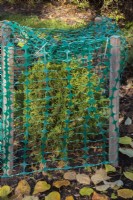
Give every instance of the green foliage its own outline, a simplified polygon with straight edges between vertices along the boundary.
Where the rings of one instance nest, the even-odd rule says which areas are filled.
[[[115,0],[107,0],[105,1],[104,2],[101,9],[102,14],[107,16],[111,18],[116,20],[118,22],[120,20],[126,19],[125,18],[123,12],[122,13],[119,7],[119,5],[120,1],[118,0],[113,1]]]
[[[66,63],[54,64],[56,63],[49,63],[45,65],[40,63],[36,64],[30,69],[27,78],[24,74],[19,81],[21,83],[20,86],[16,92],[16,103],[16,110],[20,111],[21,107],[21,112],[16,112],[16,117],[20,115],[23,116],[17,123],[21,123],[25,124],[28,116],[28,121],[29,125],[28,129],[29,135],[29,139],[32,141],[30,147],[35,154],[41,152],[41,139],[44,140],[46,139],[46,145],[45,147],[46,151],[50,151],[54,152],[65,148],[65,145],[69,148],[75,148],[79,145],[80,148],[83,145],[80,142],[84,137],[82,133],[86,131],[88,139],[95,136],[99,134],[99,129],[97,125],[99,121],[106,122],[107,112],[105,107],[108,103],[108,99],[104,96],[102,96],[102,90],[103,84],[99,77],[93,70],[89,70],[85,67],[81,66],[74,61],[68,64]],[[45,124],[47,122],[47,127],[48,133],[44,135],[43,132]],[[68,130],[65,131],[67,120],[69,120],[68,126]],[[69,66],[71,69],[71,76],[67,70]],[[64,139],[65,134],[67,137],[66,139],[67,143],[66,145]],[[84,124],[90,124],[85,129]],[[69,114],[67,113],[70,108],[71,113]],[[48,74],[46,78],[46,70]],[[25,95],[23,99],[23,91]],[[26,103],[27,98],[29,103]],[[89,86],[86,85],[90,82]],[[22,84],[23,82],[28,84]],[[70,143],[71,140],[74,143]],[[49,96],[51,98],[48,100]],[[28,106],[28,112],[26,108],[27,108]],[[72,88],[69,86],[72,85]],[[49,80],[47,79],[49,76]]]
[[[113,10],[115,11],[110,11],[112,12],[108,14],[108,18],[109,17],[116,20],[118,22],[123,19],[125,19],[124,14],[122,13],[118,10]]]
[[[125,34],[126,40],[127,38],[128,46],[128,62],[132,67],[133,65],[133,23],[132,22],[128,22],[125,26],[125,28],[123,30]]]
[[[72,0],[71,2],[76,5],[78,6],[78,8],[82,9],[89,8],[90,7],[89,2],[90,1],[84,0]]]
[[[66,29],[75,28],[73,29],[81,27],[85,25],[85,22],[81,22],[74,25],[70,25],[66,23],[63,21],[62,21],[55,19],[42,19],[40,20],[38,16],[35,15],[27,16],[20,14],[9,14],[11,15],[3,14],[1,13],[0,17],[0,21],[2,20],[6,20],[18,22],[20,25],[25,26],[31,27],[34,28],[55,28]]]
[[[28,6],[33,6],[37,3],[40,3],[44,1],[42,0],[5,0],[7,1],[3,0],[0,0],[0,4],[7,3],[8,3],[12,5],[16,5],[14,4],[19,5],[21,4],[22,5],[26,4]]]

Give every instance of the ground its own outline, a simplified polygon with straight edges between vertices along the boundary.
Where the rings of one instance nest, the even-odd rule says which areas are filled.
[[[89,22],[95,16],[93,11],[88,8],[89,9],[85,10],[78,9],[76,5],[72,5],[66,4],[68,5],[62,5],[58,6],[48,3],[50,4],[42,5],[39,6],[35,9],[20,8],[16,8],[9,6],[1,6],[0,11],[1,11],[1,15],[4,14],[8,13],[8,15],[18,14],[26,15],[27,17],[31,15],[33,15],[31,16],[37,15],[41,21],[48,19],[55,20],[55,19],[60,21],[60,20],[65,23],[72,25],[79,23]],[[7,18],[9,17],[7,16],[6,16]]]

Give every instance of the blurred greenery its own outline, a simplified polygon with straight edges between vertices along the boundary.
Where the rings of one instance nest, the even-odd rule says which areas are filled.
[[[123,29],[123,31],[127,40],[128,44],[128,64],[133,67],[133,22],[128,22]]]
[[[36,15],[26,15],[28,16],[21,14],[12,14],[8,15],[10,14],[1,13],[0,16],[0,21],[5,20],[13,21],[17,22],[21,25],[24,26],[28,26],[34,28],[59,28],[66,29],[73,28],[77,28],[85,25],[85,24],[84,20],[83,22],[72,25],[70,25],[66,23],[63,21],[58,20],[54,19],[41,19]]]
[[[45,0],[0,0],[0,4],[6,4],[24,7],[34,7],[38,4],[43,3],[41,4],[52,3],[57,6],[57,5],[61,5],[70,3],[75,4],[79,7],[78,8],[84,9],[89,8],[94,8],[99,14],[103,13],[102,14],[110,16],[116,19],[116,20],[120,20],[124,18],[128,19],[126,20],[130,20],[131,17],[132,19],[133,8],[133,4],[132,0],[93,0],[49,0],[51,1]]]
[[[90,9],[94,9],[96,13],[115,19],[122,29],[124,34],[125,34],[128,44],[129,48],[128,59],[128,63],[132,65],[133,61],[133,24],[132,20],[133,6],[132,0],[123,1],[123,0],[70,0],[60,0],[56,1],[52,0],[50,2],[45,0],[23,0],[25,1],[19,0],[0,0],[0,4],[7,2],[15,6],[20,5],[22,6],[27,4],[31,7],[33,7],[37,4],[42,3],[47,4],[45,3],[56,2],[69,3],[76,4],[78,8],[80,8],[84,9],[89,7]],[[0,15],[0,20],[6,20],[15,21],[19,23],[24,26],[27,26],[35,28],[61,28],[65,29],[76,28],[83,26],[86,24],[84,21],[79,22],[73,25],[68,24],[63,21],[60,21],[56,19],[41,19],[36,15],[35,14],[31,15],[19,14],[21,13],[14,14],[6,12],[1,12]]]

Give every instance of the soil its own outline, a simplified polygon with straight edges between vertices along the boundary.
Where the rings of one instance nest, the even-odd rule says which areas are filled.
[[[68,4],[59,5],[50,3],[48,3],[44,5],[40,4],[35,8],[33,8],[33,9],[22,6],[18,7],[12,7],[8,5],[4,5],[0,7],[0,12],[2,13],[4,12],[13,14],[18,13],[16,14],[34,15],[34,14],[37,15],[40,19],[54,19],[63,21],[67,23],[68,24],[73,25],[79,22],[80,23],[84,21],[84,22],[88,22],[92,20],[94,18],[95,14],[96,13],[88,8],[86,9],[78,9],[76,5]]]

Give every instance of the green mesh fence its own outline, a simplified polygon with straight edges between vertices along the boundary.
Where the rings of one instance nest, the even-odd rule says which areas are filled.
[[[1,109],[0,130],[0,172],[1,176],[8,176],[28,174],[37,171],[42,171],[62,169],[67,169],[99,165],[109,163],[116,164],[118,159],[118,146],[119,128],[118,124],[119,100],[118,96],[120,77],[125,61],[125,41],[119,29],[115,23],[109,19],[103,18],[101,22],[97,21],[90,23],[87,27],[70,30],[40,29],[33,29],[21,26],[15,22],[3,21],[0,26],[1,33],[0,42],[0,72],[1,76],[0,85],[0,105]]]

